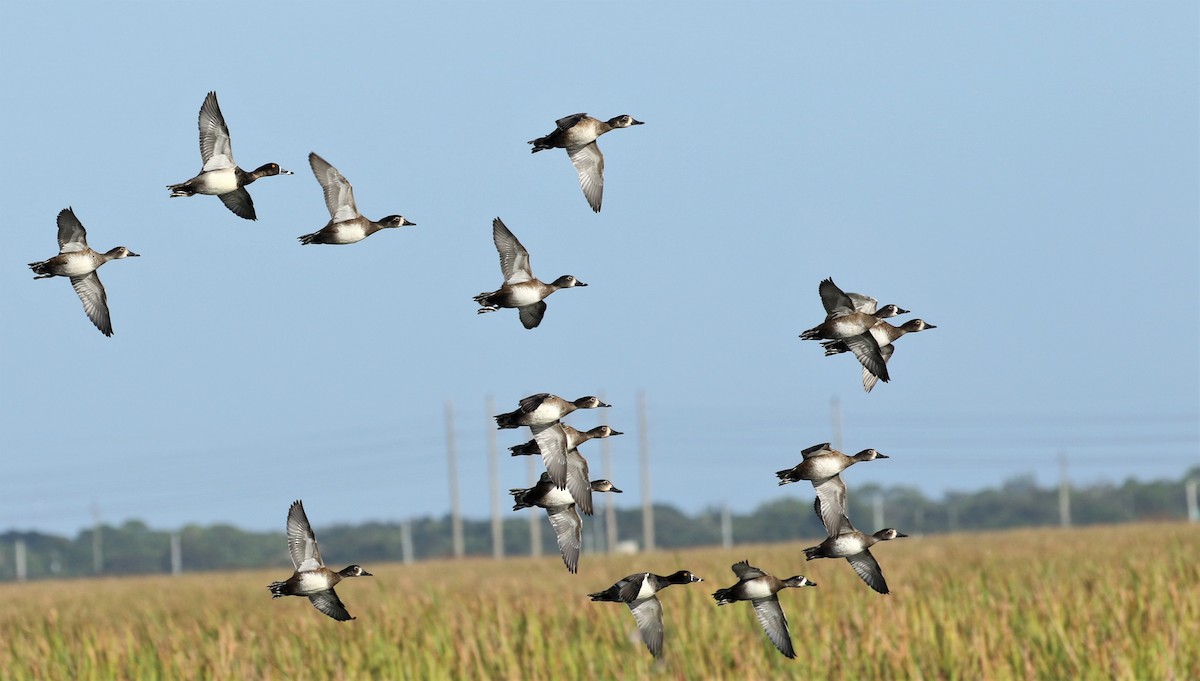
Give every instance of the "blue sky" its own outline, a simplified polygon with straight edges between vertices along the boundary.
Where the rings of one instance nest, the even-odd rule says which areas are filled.
[[[930,495],[993,486],[1022,473],[1053,483],[1061,450],[1077,483],[1177,477],[1200,461],[1199,11],[1194,3],[970,3],[610,3],[602,13],[579,4],[253,5],[210,19],[140,3],[8,6],[0,34],[4,46],[3,193],[9,210],[0,250],[0,400],[0,527],[71,532],[89,524],[93,502],[108,523],[137,517],[164,529],[191,522],[280,530],[290,500],[301,497],[325,524],[445,513],[448,507],[443,409],[453,403],[464,513],[488,513],[486,397],[504,412],[529,393],[605,394],[607,423],[629,434],[613,440],[613,478],[628,505],[638,504],[636,393],[645,390],[655,499],[693,511],[727,502],[738,512],[798,490],[776,488],[773,471],[796,464],[802,447],[831,439],[830,400],[841,401],[844,449],[878,448],[893,458],[846,474],[850,492],[865,482],[916,485]],[[857,363],[797,337],[823,318],[816,285],[823,278],[902,306],[939,328],[899,341],[889,383],[863,394]],[[207,91],[216,90],[242,167],[274,161],[297,174],[252,185],[259,221],[237,219],[213,196],[171,200],[165,187],[200,170],[195,116]],[[144,256],[103,267],[116,336],[106,339],[89,324],[67,280],[34,281],[25,264],[55,254],[55,215],[72,205],[97,250],[123,244]],[[526,332],[512,310],[477,317],[471,297],[502,283],[490,225],[499,215],[530,251],[534,273],[546,279],[570,272],[591,285],[552,296],[543,326]],[[563,151],[530,154],[527,142],[578,110],[606,118],[627,112],[647,124],[607,135],[604,212],[590,212]],[[295,238],[325,225],[328,213],[305,158],[317,151],[352,181],[360,210],[372,219],[399,212],[418,224],[345,247],[300,246]],[[524,460],[502,459],[501,488],[529,485]],[[500,448],[525,441],[525,432],[501,431]],[[569,418],[579,428],[598,423],[594,412]],[[584,450],[599,471],[598,446]]]

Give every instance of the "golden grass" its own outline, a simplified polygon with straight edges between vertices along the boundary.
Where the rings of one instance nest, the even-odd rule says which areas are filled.
[[[342,624],[323,616],[301,598],[270,599],[266,585],[287,571],[259,571],[0,585],[0,668],[5,679],[416,679],[809,678],[885,679],[1200,679],[1200,527],[1162,524],[908,538],[875,548],[894,594],[884,597],[869,590],[843,560],[804,561],[799,544],[692,550],[639,556],[582,556],[579,576],[567,574],[557,557],[365,566],[377,576],[344,582],[338,593],[357,621]],[[716,608],[710,593],[735,581],[728,566],[742,558],[782,578],[802,572],[820,586],[780,593],[799,657],[786,660],[767,642],[747,603]],[[632,616],[623,605],[590,602],[585,594],[603,589],[627,574],[648,569],[662,574],[683,568],[704,577],[703,583],[674,586],[662,594],[666,625],[665,661],[657,665],[636,637]]]

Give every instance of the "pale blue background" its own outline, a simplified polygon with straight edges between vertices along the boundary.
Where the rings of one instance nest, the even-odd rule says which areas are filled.
[[[614,440],[614,481],[638,504],[636,391],[646,390],[655,499],[692,511],[727,502],[738,512],[780,495],[772,472],[798,462],[800,448],[830,439],[830,398],[841,399],[846,450],[875,446],[894,458],[847,474],[850,489],[867,482],[917,485],[930,496],[991,486],[1025,472],[1055,483],[1058,451],[1066,451],[1076,483],[1176,477],[1200,462],[1200,245],[1198,241],[1198,10],[1195,2],[682,3],[217,4],[213,5],[9,3],[0,29],[3,75],[0,381],[0,527],[71,532],[89,524],[93,501],[108,523],[135,516],[163,529],[194,521],[281,530],[288,502],[301,497],[321,524],[445,513],[447,505],[443,407],[454,402],[464,512],[487,515],[485,396],[505,411],[530,392],[549,391],[568,397],[604,391],[608,422],[630,434]],[[901,341],[891,365],[894,381],[864,395],[856,362],[796,337],[823,318],[816,285],[823,278],[907,308],[940,328]],[[277,161],[297,174],[253,185],[259,222],[238,220],[214,197],[168,199],[165,187],[200,170],[195,116],[207,91],[217,90],[241,166]],[[73,205],[98,250],[124,244],[144,256],[103,268],[116,335],[105,339],[89,324],[66,280],[33,281],[25,263],[55,254],[55,214]],[[489,225],[499,214],[526,245],[538,276],[574,274],[592,286],[554,295],[542,328],[525,332],[512,311],[477,317],[471,296],[502,283]],[[525,141],[551,131],[554,119],[581,110],[605,118],[628,112],[647,124],[604,137],[607,170],[604,212],[591,214],[562,151],[531,155]],[[305,156],[315,149],[348,176],[366,216],[400,213],[419,224],[346,247],[300,247],[295,237],[323,226],[328,216]],[[502,488],[527,484],[524,461],[503,459]],[[570,419],[581,428],[597,423],[594,412]],[[501,431],[502,448],[528,436]]]

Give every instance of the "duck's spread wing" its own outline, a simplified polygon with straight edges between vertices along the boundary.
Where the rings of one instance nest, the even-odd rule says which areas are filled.
[[[587,115],[586,113],[576,113],[556,120],[556,127],[561,130],[565,130],[572,127]]]
[[[231,149],[231,142],[228,129],[218,104],[215,92],[209,92],[202,106],[199,115],[199,134],[200,148],[203,164],[203,171],[219,170],[236,166]]]
[[[841,317],[855,312],[852,300],[829,278],[821,281],[819,287],[819,294],[828,318]]]
[[[802,458],[805,460],[813,456],[826,454],[834,451],[830,448],[830,444],[829,442],[812,446],[802,451]]]
[[[880,566],[868,549],[848,557],[846,559],[863,581],[880,594],[888,594],[889,590],[885,580]]]
[[[654,596],[646,599],[629,603],[627,603],[636,621],[643,640],[649,650],[656,658],[662,656],[663,650],[663,631],[662,608],[660,601]]]
[[[842,339],[867,371],[885,382],[890,380],[885,362],[878,344],[870,333],[866,333]]]
[[[234,191],[219,195],[220,199],[228,209],[240,217],[250,220],[256,220],[256,215],[251,196],[244,187],[240,187]]]
[[[75,252],[87,249],[86,231],[71,207],[61,210],[57,218],[58,232],[58,241],[61,253]]]
[[[96,272],[94,271],[85,275],[70,278],[75,291],[82,303],[86,315],[104,335],[109,336],[113,334],[105,290]]]
[[[593,515],[593,492],[589,477],[588,463],[577,450],[570,450],[566,456],[567,470],[566,474],[567,490],[584,515]]]
[[[315,594],[309,595],[309,600],[318,610],[332,618],[339,621],[346,621],[355,619],[349,613],[333,589]]]
[[[757,578],[765,575],[765,573],[756,567],[749,565],[747,561],[741,561],[731,566],[732,570],[739,579],[741,581]]]
[[[870,392],[875,386],[879,378],[864,365],[862,369],[862,384],[865,392]],[[880,355],[885,366],[894,352],[894,347],[891,343],[880,348]]]
[[[842,518],[845,511],[845,503],[846,487],[839,474],[820,481],[812,481],[816,495],[815,508],[829,536],[837,536],[842,522]]]
[[[515,284],[525,282],[533,278],[528,252],[498,216],[493,222],[493,240],[499,254],[501,270],[507,284]]]
[[[531,305],[518,307],[519,318],[526,329],[531,329],[535,328],[541,323],[547,308],[547,304],[543,301],[539,301]]]
[[[297,500],[290,507],[287,519],[287,533],[289,554],[297,571],[309,571],[324,565],[320,555],[318,545],[301,502]]]
[[[310,165],[318,182],[322,187],[327,208],[334,222],[342,222],[356,218],[360,216],[356,206],[351,185],[345,177],[334,167],[314,152],[309,155]]]
[[[568,147],[567,152],[577,172],[582,190],[592,210],[598,213],[601,209],[603,187],[604,157],[594,140],[588,145]]]
[[[557,543],[565,565],[570,573],[576,573],[581,544],[581,535],[582,521],[576,510],[574,504],[566,507],[553,510],[547,509],[548,516],[556,535]]]
[[[546,470],[555,486],[560,489],[566,488],[568,483],[568,465],[566,447],[566,436],[560,424],[556,422],[545,426],[535,426],[531,427],[545,466]]]
[[[790,636],[788,625],[780,604],[776,596],[771,598],[755,599],[752,602],[758,620],[768,637],[781,653],[788,658],[795,658],[795,653]]]

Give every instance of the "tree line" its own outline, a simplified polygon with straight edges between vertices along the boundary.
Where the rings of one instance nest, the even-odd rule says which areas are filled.
[[[877,512],[885,524],[910,534],[981,531],[1060,524],[1060,489],[1038,487],[1031,475],[1008,479],[998,488],[968,493],[949,493],[941,500],[929,500],[914,486],[859,485],[849,499],[848,514],[860,529],[873,532]],[[178,533],[184,571],[197,571],[268,567],[291,568],[282,532],[246,532],[230,525],[186,526],[176,532],[152,529],[137,519],[118,525],[100,525],[103,575],[166,573],[172,568],[171,535]],[[1185,484],[1200,477],[1200,467],[1195,467],[1178,480],[1138,481],[1070,488],[1070,518],[1073,525],[1152,521],[1186,520]],[[0,582],[17,579],[17,543],[22,543],[28,579],[96,575],[93,530],[88,529],[71,538],[37,532],[10,531],[0,535]],[[768,543],[820,538],[824,530],[813,512],[809,485],[799,482],[796,493],[760,504],[753,512],[729,516],[732,539],[738,543]],[[362,564],[398,561],[406,558],[400,522],[374,523],[322,527],[321,543]],[[666,504],[654,506],[655,543],[660,550],[721,544],[723,510],[713,507],[691,516]],[[409,524],[413,560],[444,558],[452,556],[451,519],[449,515],[414,519]],[[507,515],[503,523],[504,555],[529,555],[531,544],[529,516],[525,513]],[[463,520],[465,551],[468,556],[492,556],[491,520]],[[615,516],[621,542],[642,544],[641,509],[617,510]],[[584,551],[604,550],[605,532],[603,506],[598,506],[596,515],[585,524]],[[541,509],[532,509],[541,525],[542,555],[557,555],[554,536]]]

